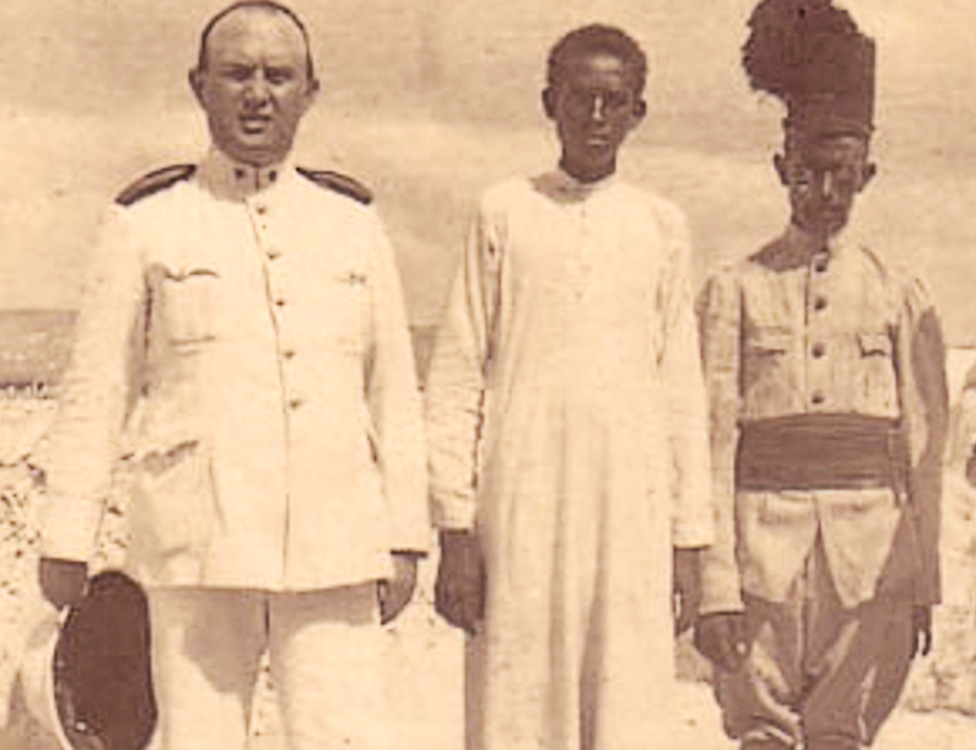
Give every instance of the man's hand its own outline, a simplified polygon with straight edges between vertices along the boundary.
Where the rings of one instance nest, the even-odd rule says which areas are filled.
[[[700,549],[694,548],[677,548],[673,549],[673,588],[674,620],[675,636],[679,635],[692,626],[696,620],[701,599],[700,570]]]
[[[68,606],[72,606],[79,602],[83,597],[88,576],[87,563],[78,561],[42,557],[39,562],[39,568],[38,572],[40,588],[45,598],[59,611]]]
[[[747,636],[745,617],[743,612],[718,612],[705,615],[699,618],[695,627],[694,642],[697,650],[718,668],[727,672],[734,672],[741,668],[749,654],[751,645]]]
[[[913,646],[912,656],[929,656],[933,645],[932,614],[931,605],[918,605],[913,608],[912,616]]]
[[[378,594],[381,618],[381,623],[385,625],[395,620],[411,601],[417,580],[417,566],[418,554],[409,552],[393,552],[392,556],[394,571],[392,578],[379,581],[378,588]]]
[[[440,533],[440,545],[441,555],[435,588],[435,610],[452,625],[463,629],[473,636],[484,612],[485,571],[477,539],[471,532],[447,530]]]

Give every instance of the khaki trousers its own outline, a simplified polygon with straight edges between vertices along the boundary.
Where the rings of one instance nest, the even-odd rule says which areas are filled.
[[[869,744],[897,702],[909,670],[913,650],[912,601],[879,597],[852,608],[843,608],[833,585],[820,539],[784,603],[746,596],[746,621],[753,648],[745,666],[736,673],[719,673],[716,678],[716,695],[722,708],[726,732],[749,750],[802,747],[810,749],[853,750]]]
[[[162,750],[243,750],[247,744],[248,724],[260,659],[266,649],[270,652],[271,674],[281,712],[285,745],[290,750],[320,750],[327,748],[386,750],[383,669],[386,638],[379,624],[375,583],[313,592],[275,593],[245,590],[190,588],[161,589],[149,592],[154,682],[159,713],[159,730]]]

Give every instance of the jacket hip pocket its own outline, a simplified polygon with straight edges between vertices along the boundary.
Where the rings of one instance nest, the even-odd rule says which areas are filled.
[[[183,441],[167,450],[154,450],[143,455],[134,467],[132,523],[136,545],[147,552],[165,556],[182,552],[199,553],[208,545],[214,529],[216,512],[210,454],[198,440]]]

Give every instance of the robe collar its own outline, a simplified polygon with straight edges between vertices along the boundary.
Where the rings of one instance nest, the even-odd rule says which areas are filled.
[[[593,195],[604,191],[616,184],[618,179],[615,173],[595,182],[583,182],[572,176],[560,168],[556,168],[532,180],[534,186],[538,191],[560,203],[575,203],[584,201]]]

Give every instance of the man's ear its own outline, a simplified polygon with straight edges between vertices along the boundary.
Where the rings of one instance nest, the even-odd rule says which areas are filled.
[[[773,158],[774,167],[779,177],[781,184],[787,187],[789,186],[788,174],[785,154],[780,153],[776,153]]]
[[[549,119],[555,119],[557,99],[557,95],[555,90],[552,86],[548,86],[543,91],[541,96],[544,112]]]
[[[306,112],[316,101],[321,88],[319,80],[313,77],[308,80],[306,87],[304,108]]]
[[[877,165],[873,162],[868,162],[863,166],[862,176],[862,180],[860,188],[862,192],[876,175],[878,170]]]
[[[643,120],[647,113],[647,103],[645,99],[640,98],[634,103],[633,114],[636,121],[640,121]]]
[[[198,68],[192,68],[188,73],[188,80],[190,87],[193,92],[196,99],[202,106],[204,103],[202,93],[203,81],[203,77],[205,74]]]

